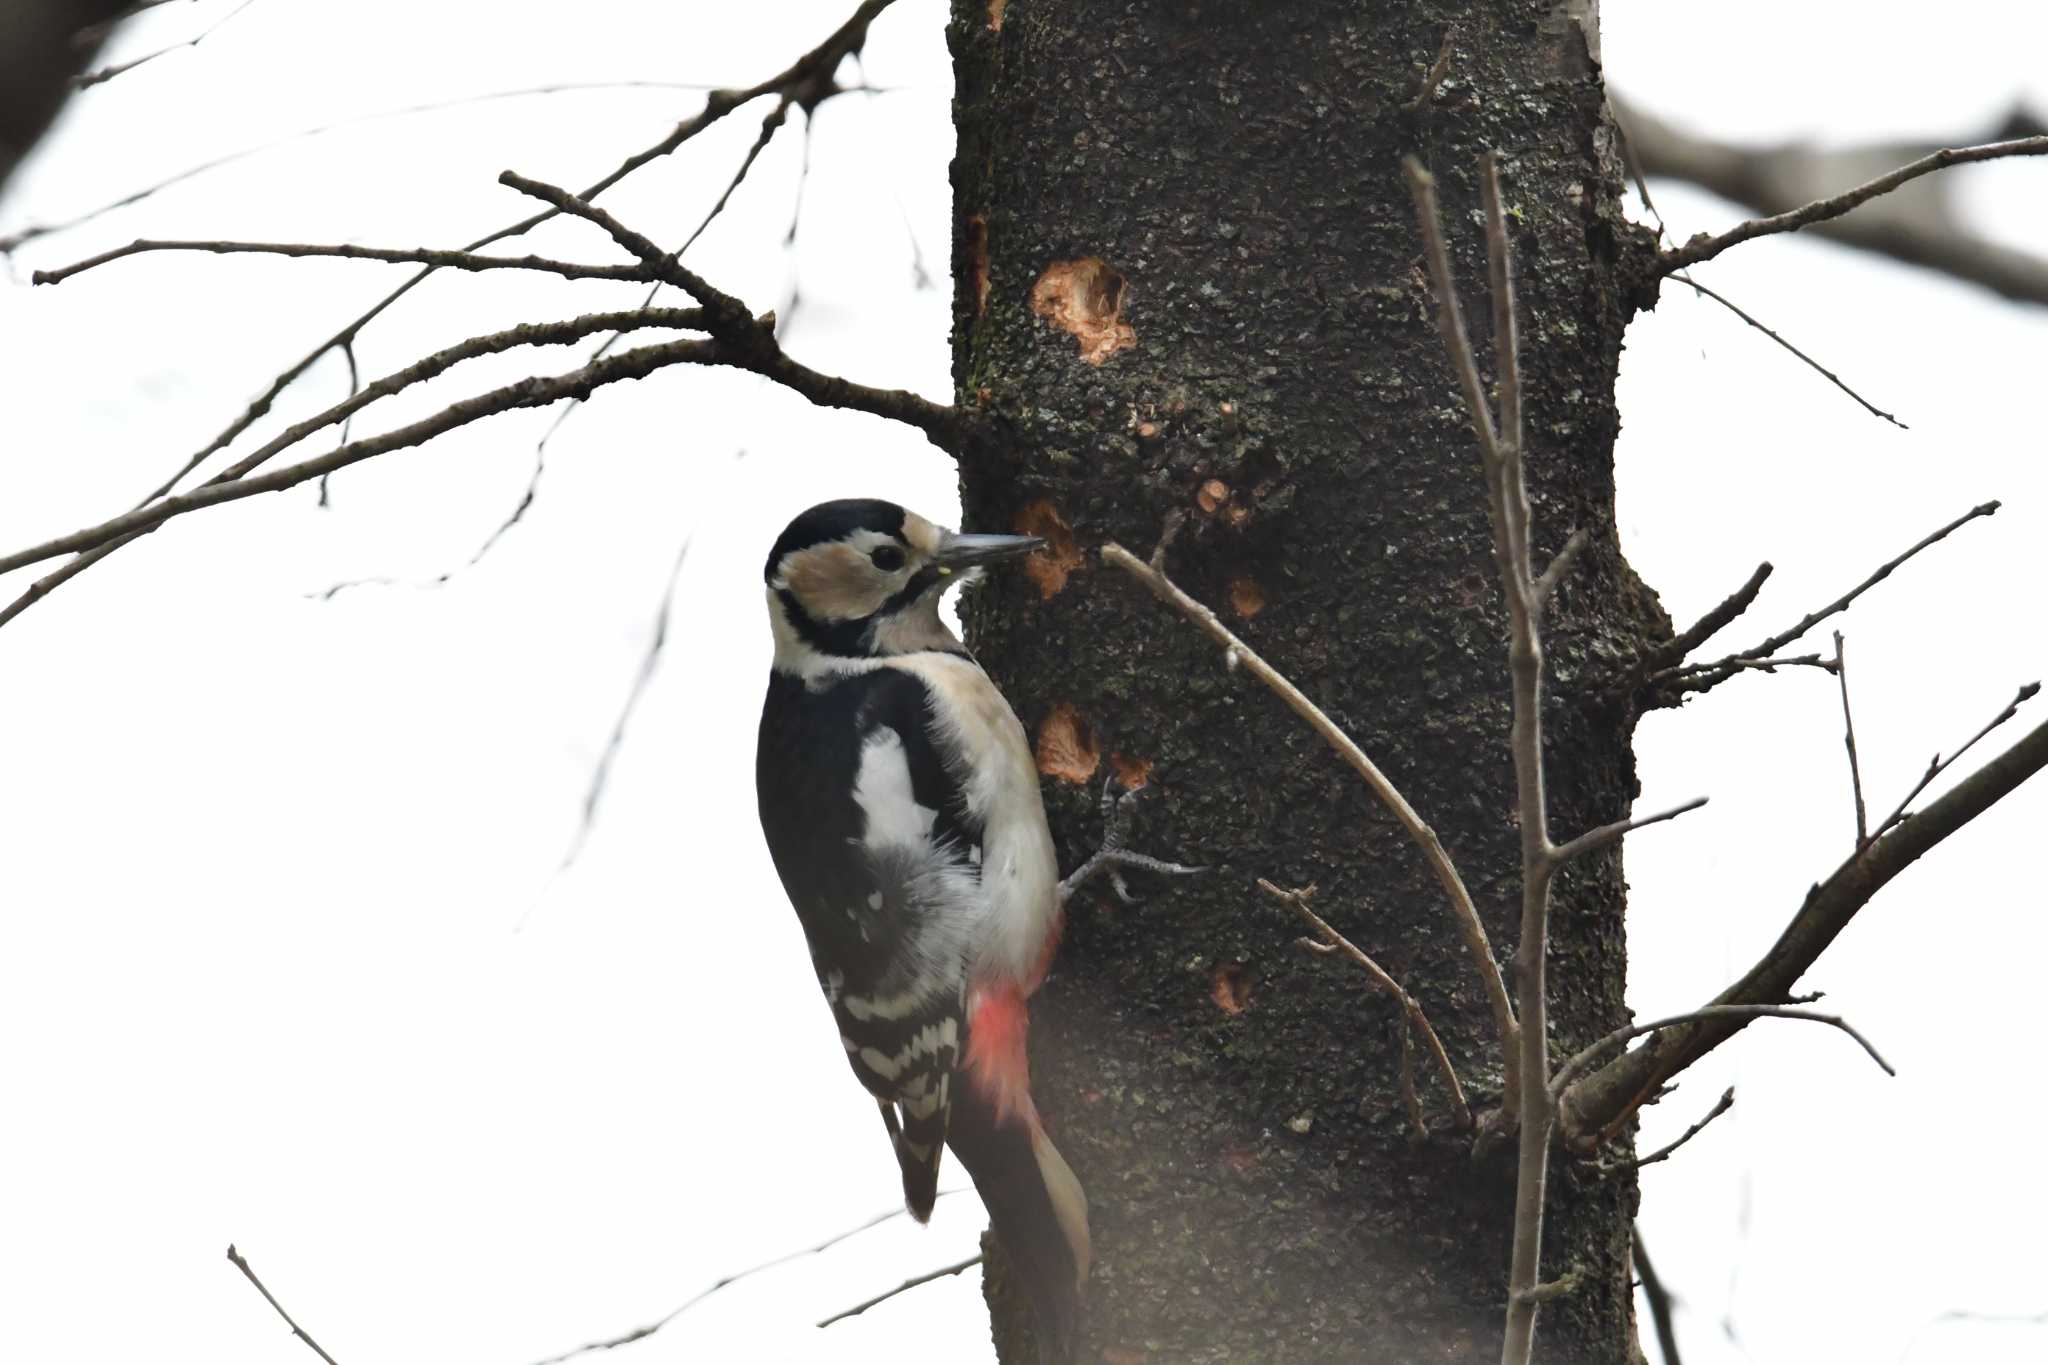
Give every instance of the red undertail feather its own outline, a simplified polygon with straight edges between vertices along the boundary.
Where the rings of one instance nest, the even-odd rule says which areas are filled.
[[[1005,1124],[1018,1120],[1036,1128],[1038,1119],[1030,1094],[1027,1048],[1028,1014],[1023,991],[1008,984],[975,992],[969,999],[966,1066],[973,1083],[993,1105],[995,1122]]]
[[[1026,1044],[1028,1023],[1024,989],[1007,984],[974,991],[968,1000],[968,1035],[962,1084],[955,1088],[948,1142],[968,1170],[989,1212],[995,1233],[1024,1280],[1035,1309],[1043,1361],[1068,1360],[1077,1324],[1081,1285],[1088,1273],[1091,1257],[1086,1198],[1076,1177],[1046,1134],[1031,1098]]]

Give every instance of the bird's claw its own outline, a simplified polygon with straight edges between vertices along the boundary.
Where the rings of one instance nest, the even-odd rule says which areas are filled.
[[[1059,885],[1059,897],[1062,905],[1093,876],[1106,870],[1116,897],[1125,905],[1138,905],[1139,899],[1130,890],[1123,876],[1123,869],[1130,868],[1171,875],[1194,875],[1208,871],[1208,867],[1182,865],[1130,850],[1124,846],[1124,825],[1127,816],[1147,787],[1130,788],[1119,796],[1115,794],[1115,779],[1113,775],[1105,779],[1101,801],[1104,831],[1101,846],[1088,859]]]

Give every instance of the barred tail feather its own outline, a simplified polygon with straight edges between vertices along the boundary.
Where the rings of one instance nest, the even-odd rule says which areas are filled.
[[[951,1076],[943,1075],[936,1080],[934,1097],[903,1101],[901,1131],[890,1125],[899,1164],[907,1210],[920,1223],[928,1223],[936,1200],[938,1182],[949,1125]]]

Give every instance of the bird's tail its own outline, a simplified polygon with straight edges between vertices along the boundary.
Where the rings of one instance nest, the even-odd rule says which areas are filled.
[[[950,1094],[954,1078],[949,1072],[941,1072],[929,1081],[929,1093],[901,1098],[902,1117],[899,1129],[890,1102],[884,1101],[883,1108],[901,1171],[906,1208],[919,1223],[928,1223],[934,1207],[949,1118]]]
[[[1086,1197],[1071,1169],[1046,1134],[1030,1098],[1025,1046],[1026,1013],[1021,990],[983,992],[970,1002],[966,1062],[953,1085],[947,1142],[969,1173],[990,1215],[995,1235],[1023,1277],[1036,1319],[1042,1360],[1063,1363],[1071,1358],[1079,1314],[1080,1292],[1091,1262]]]

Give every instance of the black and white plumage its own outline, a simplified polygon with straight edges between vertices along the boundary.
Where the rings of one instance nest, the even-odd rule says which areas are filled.
[[[793,521],[770,552],[764,576],[776,650],[759,735],[757,786],[762,825],[782,883],[798,914],[853,1072],[879,1104],[899,1164],[907,1206],[922,1221],[930,1215],[945,1147],[966,1166],[1032,1293],[1047,1359],[1066,1357],[1089,1259],[1086,1202],[1078,1182],[1045,1134],[1029,1092],[1025,1001],[1043,978],[1060,934],[1060,882],[1032,756],[1018,717],[937,612],[945,589],[987,563],[1037,549],[1034,537],[955,535],[891,503],[861,500],[820,504]]]

